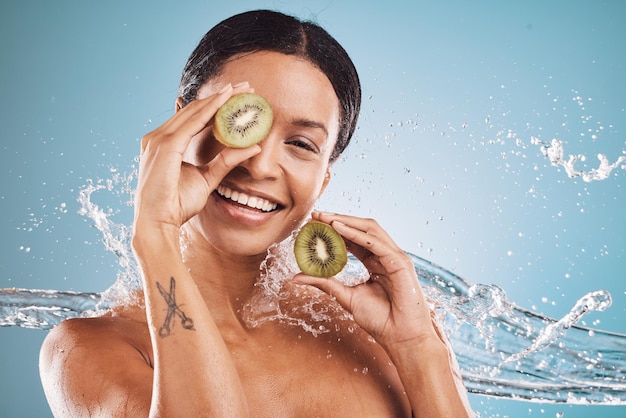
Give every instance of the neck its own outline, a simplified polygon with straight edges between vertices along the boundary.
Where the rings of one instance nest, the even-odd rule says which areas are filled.
[[[187,244],[183,250],[183,258],[208,308],[216,321],[229,321],[240,318],[238,312],[250,298],[254,290],[254,284],[258,279],[260,271],[260,266],[266,255],[262,254],[251,256],[237,255],[228,250],[221,251],[206,241],[203,236],[191,228],[187,228],[186,233]]]

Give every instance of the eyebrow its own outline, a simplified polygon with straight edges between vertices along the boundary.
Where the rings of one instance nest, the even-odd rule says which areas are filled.
[[[324,133],[326,138],[328,137],[328,130],[326,127],[323,123],[307,119],[295,119],[290,122],[294,125],[302,127],[311,128],[321,129]]]

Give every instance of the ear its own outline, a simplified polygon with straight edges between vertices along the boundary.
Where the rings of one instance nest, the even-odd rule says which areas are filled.
[[[329,165],[326,170],[325,176],[319,193],[318,198],[322,195],[329,183],[331,178],[331,166]]]
[[[183,101],[181,97],[179,97],[176,99],[175,106],[175,112],[177,112],[183,108]]]

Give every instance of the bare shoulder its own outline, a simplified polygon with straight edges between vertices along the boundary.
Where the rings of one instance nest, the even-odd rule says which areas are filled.
[[[146,323],[141,321],[141,315],[108,315],[97,318],[72,319],[63,322],[53,329],[46,338],[40,351],[40,372],[43,386],[53,413],[58,416],[119,416],[148,411],[150,403],[152,382],[152,366],[149,334]]]
[[[67,356],[74,356],[88,353],[90,356],[95,353],[115,352],[126,345],[142,355],[150,351],[149,340],[149,333],[146,322],[141,320],[141,316],[122,314],[107,314],[101,317],[89,318],[80,318],[67,320],[61,323],[50,332],[44,341],[41,352],[41,363],[54,362]],[[146,363],[150,364],[149,358],[145,358]]]

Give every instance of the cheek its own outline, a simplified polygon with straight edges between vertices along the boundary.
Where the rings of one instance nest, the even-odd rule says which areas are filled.
[[[303,170],[296,176],[292,188],[293,186],[295,200],[299,203],[309,206],[313,205],[317,200],[321,193],[324,177],[323,173],[317,172],[313,173],[309,173]]]

